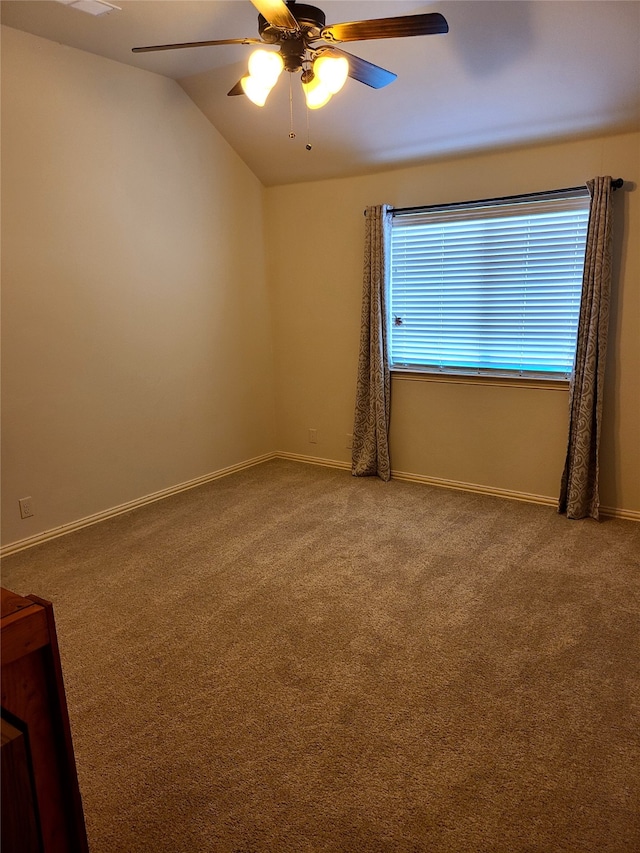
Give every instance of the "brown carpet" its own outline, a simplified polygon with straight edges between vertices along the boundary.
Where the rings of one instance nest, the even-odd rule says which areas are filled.
[[[53,600],[92,853],[220,851],[224,853],[442,853],[551,853],[625,853],[640,850],[640,525],[623,521],[567,521],[552,509],[395,481],[355,480],[348,473],[279,459],[5,559],[2,585]]]

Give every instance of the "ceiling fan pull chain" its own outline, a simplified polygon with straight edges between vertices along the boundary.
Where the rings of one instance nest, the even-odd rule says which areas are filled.
[[[292,74],[289,74],[289,97],[290,119],[290,126],[289,139],[295,139],[296,135],[294,131],[293,122],[293,103],[292,80]]]
[[[312,146],[310,140],[310,130],[309,113],[310,111],[308,105],[306,107],[306,119],[307,135],[306,150],[311,152]]]

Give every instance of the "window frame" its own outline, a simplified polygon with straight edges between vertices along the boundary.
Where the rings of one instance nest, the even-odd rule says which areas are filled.
[[[553,370],[506,369],[499,367],[475,366],[446,366],[435,364],[410,364],[392,360],[393,310],[392,288],[393,269],[392,232],[389,236],[389,249],[390,257],[385,318],[388,346],[388,366],[391,374],[399,378],[420,378],[433,381],[465,382],[530,387],[563,388],[569,385],[572,370],[559,371]],[[522,210],[539,202],[547,205],[557,203],[559,208],[563,201],[570,201],[583,211],[583,225],[585,242],[588,225],[590,197],[587,185],[490,199],[482,199],[444,204],[392,209],[391,233],[393,229],[393,220],[400,215],[406,222],[413,215],[435,214],[435,216],[477,211],[483,211],[476,217],[470,216],[468,222],[488,217],[491,207],[500,207],[502,211],[511,207],[516,212],[520,204]],[[582,278],[580,274],[580,286],[577,294],[578,304],[575,310],[575,326],[577,332],[577,319],[580,308]]]

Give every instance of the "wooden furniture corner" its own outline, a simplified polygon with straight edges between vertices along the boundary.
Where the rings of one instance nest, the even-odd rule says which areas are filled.
[[[74,755],[52,604],[35,596],[23,597],[1,588],[1,702],[3,715],[2,738],[2,813],[7,819],[2,821],[2,853],[24,853],[32,850],[44,853],[88,853],[88,844]]]

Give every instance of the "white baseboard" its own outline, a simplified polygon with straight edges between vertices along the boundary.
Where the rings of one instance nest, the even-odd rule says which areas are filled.
[[[10,543],[0,548],[0,558],[15,553],[101,522],[144,506],[164,499],[242,470],[257,465],[275,458],[277,454],[269,453],[176,485],[80,519],[42,532],[27,538]]]
[[[558,505],[558,497],[540,495],[463,482],[392,470],[393,479],[484,495],[554,507]],[[351,463],[283,452],[275,453],[276,458],[287,459],[304,463],[351,471]],[[626,510],[600,506],[600,516],[618,518],[640,522],[640,511]]]
[[[557,503],[557,498],[501,489],[457,481],[435,478],[417,474],[392,470],[392,479],[451,489],[455,490],[500,497],[515,500],[552,506]],[[351,470],[351,463],[277,451],[276,456],[279,458],[327,467]]]
[[[640,522],[640,511],[629,510],[600,506],[599,511],[601,516],[623,519],[638,522]]]
[[[315,457],[279,451],[275,455],[277,458],[325,467],[351,471],[351,463],[341,461]]]
[[[455,490],[484,495],[554,507],[557,503],[557,498],[529,493],[491,487],[470,483],[426,476],[392,470],[392,477],[399,480]]]
[[[211,473],[75,521],[8,544],[0,548],[0,557],[7,556],[142,507],[265,462],[277,458],[325,467],[350,471],[352,465],[347,462],[284,452],[280,451],[266,454]],[[549,506],[557,506],[557,497],[544,496],[456,481],[392,470],[392,479],[485,495]],[[640,512],[607,507],[600,507],[601,516],[617,518],[640,522]]]

